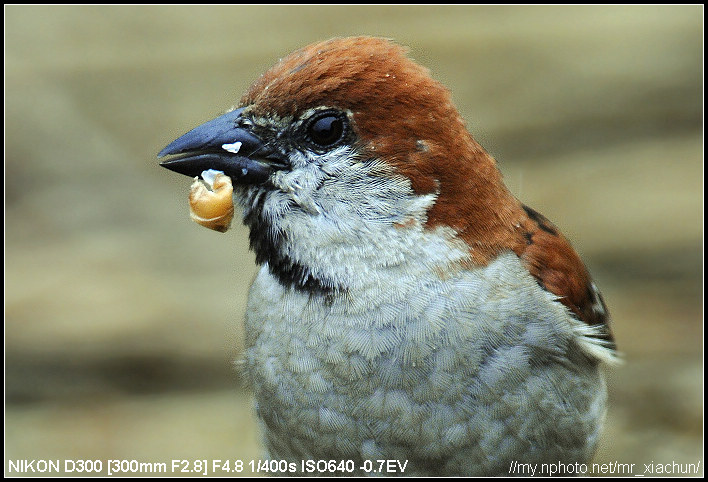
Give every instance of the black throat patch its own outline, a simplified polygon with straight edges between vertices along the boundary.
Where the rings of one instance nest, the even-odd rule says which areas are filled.
[[[243,222],[249,229],[250,248],[256,253],[256,262],[260,265],[267,263],[270,273],[277,278],[282,285],[313,294],[333,294],[344,290],[331,280],[315,276],[309,268],[295,261],[285,253],[284,247],[287,240],[287,232],[276,229],[263,213],[263,208],[268,195],[268,188],[264,186],[249,192],[245,197]]]

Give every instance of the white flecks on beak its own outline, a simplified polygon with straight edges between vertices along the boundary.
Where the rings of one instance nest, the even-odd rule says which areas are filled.
[[[222,144],[221,148],[231,153],[236,154],[239,152],[241,145],[242,147],[242,142],[238,141],[230,144],[226,143],[227,144]]]

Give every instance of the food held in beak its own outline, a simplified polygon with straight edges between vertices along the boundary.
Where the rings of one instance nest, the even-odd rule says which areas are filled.
[[[233,190],[232,179],[220,171],[208,170],[201,173],[203,181],[196,177],[194,183],[191,185],[189,199],[191,219],[203,226],[219,232],[225,232],[229,229],[234,215]]]

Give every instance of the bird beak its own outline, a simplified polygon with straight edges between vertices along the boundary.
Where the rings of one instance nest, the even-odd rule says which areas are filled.
[[[262,140],[240,125],[240,120],[244,107],[220,116],[195,128],[172,142],[159,152],[158,157],[175,156],[160,163],[160,165],[175,172],[192,177],[200,176],[202,172],[210,169],[220,171],[230,177],[235,184],[259,184],[265,182],[273,171],[288,167],[282,158],[274,157],[272,151],[266,148]]]

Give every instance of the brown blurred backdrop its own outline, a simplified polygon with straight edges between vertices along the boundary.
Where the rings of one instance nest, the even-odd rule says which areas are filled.
[[[256,268],[244,228],[237,221],[226,235],[209,231],[188,220],[188,180],[157,166],[156,153],[176,136],[226,110],[261,72],[295,48],[329,37],[362,34],[386,36],[411,47],[411,55],[449,87],[474,136],[495,156],[512,192],[559,225],[586,260],[613,313],[615,335],[627,363],[609,373],[611,407],[597,461],[635,464],[634,473],[645,473],[643,464],[702,463],[703,448],[702,279],[703,261],[702,6],[453,7],[212,6],[6,6],[5,11],[5,474],[11,459],[102,459],[119,459],[150,463],[178,460],[257,459],[260,453],[249,393],[232,364],[242,348],[242,322],[247,289]]]

